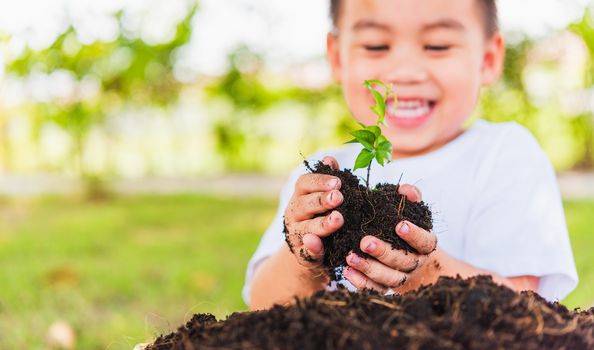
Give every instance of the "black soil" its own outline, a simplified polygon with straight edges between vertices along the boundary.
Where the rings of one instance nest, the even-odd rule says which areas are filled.
[[[349,170],[335,170],[319,161],[311,171],[315,173],[331,175],[340,178],[341,182],[340,190],[345,200],[336,210],[341,213],[344,219],[344,225],[335,233],[322,239],[325,251],[323,265],[327,267],[331,279],[336,280],[341,279],[342,267],[346,266],[346,258],[351,251],[363,257],[370,257],[360,249],[360,240],[367,235],[371,235],[391,244],[393,249],[400,249],[409,252],[416,252],[416,250],[398,236],[395,232],[396,225],[402,220],[406,220],[426,230],[432,230],[432,213],[424,202],[411,202],[404,196],[398,193],[399,184],[379,184],[373,189],[369,189],[360,183],[359,179]]]
[[[566,349],[579,350],[594,349],[594,307],[587,311],[570,311],[561,304],[548,302],[533,292],[518,293],[493,283],[490,277],[480,276],[467,279],[441,277],[435,285],[426,286],[403,295],[384,296],[368,290],[352,293],[344,289],[332,292],[322,292],[289,306],[276,306],[266,311],[235,313],[220,321],[210,314],[196,315],[174,333],[157,338],[147,349],[152,350],[181,349],[351,349],[516,349],[520,350],[545,349]]]

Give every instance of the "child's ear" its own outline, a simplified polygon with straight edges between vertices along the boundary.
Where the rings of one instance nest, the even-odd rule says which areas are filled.
[[[489,85],[496,81],[501,74],[505,57],[505,43],[502,36],[499,32],[494,34],[491,38],[487,39],[483,58],[482,75],[482,85]]]
[[[339,51],[339,40],[337,35],[333,33],[329,32],[327,35],[327,57],[331,70],[333,78],[337,83],[341,83],[341,63]]]

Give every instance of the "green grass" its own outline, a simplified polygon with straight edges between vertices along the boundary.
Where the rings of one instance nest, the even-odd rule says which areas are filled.
[[[568,201],[564,203],[567,223],[570,234],[572,246],[580,280],[578,287],[562,302],[567,306],[571,308],[579,307],[584,308],[594,307],[594,236],[594,201]]]
[[[239,199],[178,195],[116,198],[105,202],[89,202],[55,197],[29,200],[0,199],[0,349],[47,349],[45,337],[49,325],[58,320],[65,320],[73,326],[77,337],[77,349],[130,349],[137,343],[152,340],[156,335],[173,330],[195,313],[209,312],[222,317],[234,311],[246,310],[240,296],[245,266],[263,231],[274,215],[275,201],[270,199]],[[594,201],[566,202],[567,217],[581,280],[580,287],[564,302],[571,307],[589,307],[594,301],[594,264],[589,251],[594,244],[591,226]]]
[[[259,199],[218,199],[193,196],[144,196],[132,198],[121,198],[106,202],[92,203],[55,198],[31,201],[3,201],[0,216],[0,349],[46,349],[45,334],[51,322],[62,319],[68,321],[76,330],[79,349],[131,349],[137,343],[149,340],[162,332],[173,330],[194,313],[211,312],[221,317],[233,311],[245,309],[240,293],[244,277],[244,269],[262,233],[274,214],[275,201]]]

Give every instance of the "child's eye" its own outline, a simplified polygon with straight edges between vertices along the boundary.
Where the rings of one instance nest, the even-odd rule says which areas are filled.
[[[365,50],[370,51],[375,51],[373,52],[381,51],[385,51],[389,50],[389,46],[387,45],[364,45]]]
[[[452,47],[448,45],[425,45],[424,48],[425,50],[432,51],[436,51],[441,52],[449,50]]]

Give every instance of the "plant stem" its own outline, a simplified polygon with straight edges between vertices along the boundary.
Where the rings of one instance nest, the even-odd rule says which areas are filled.
[[[369,191],[369,182],[370,170],[372,162],[370,162],[367,168],[367,172],[366,183],[367,188]]]

